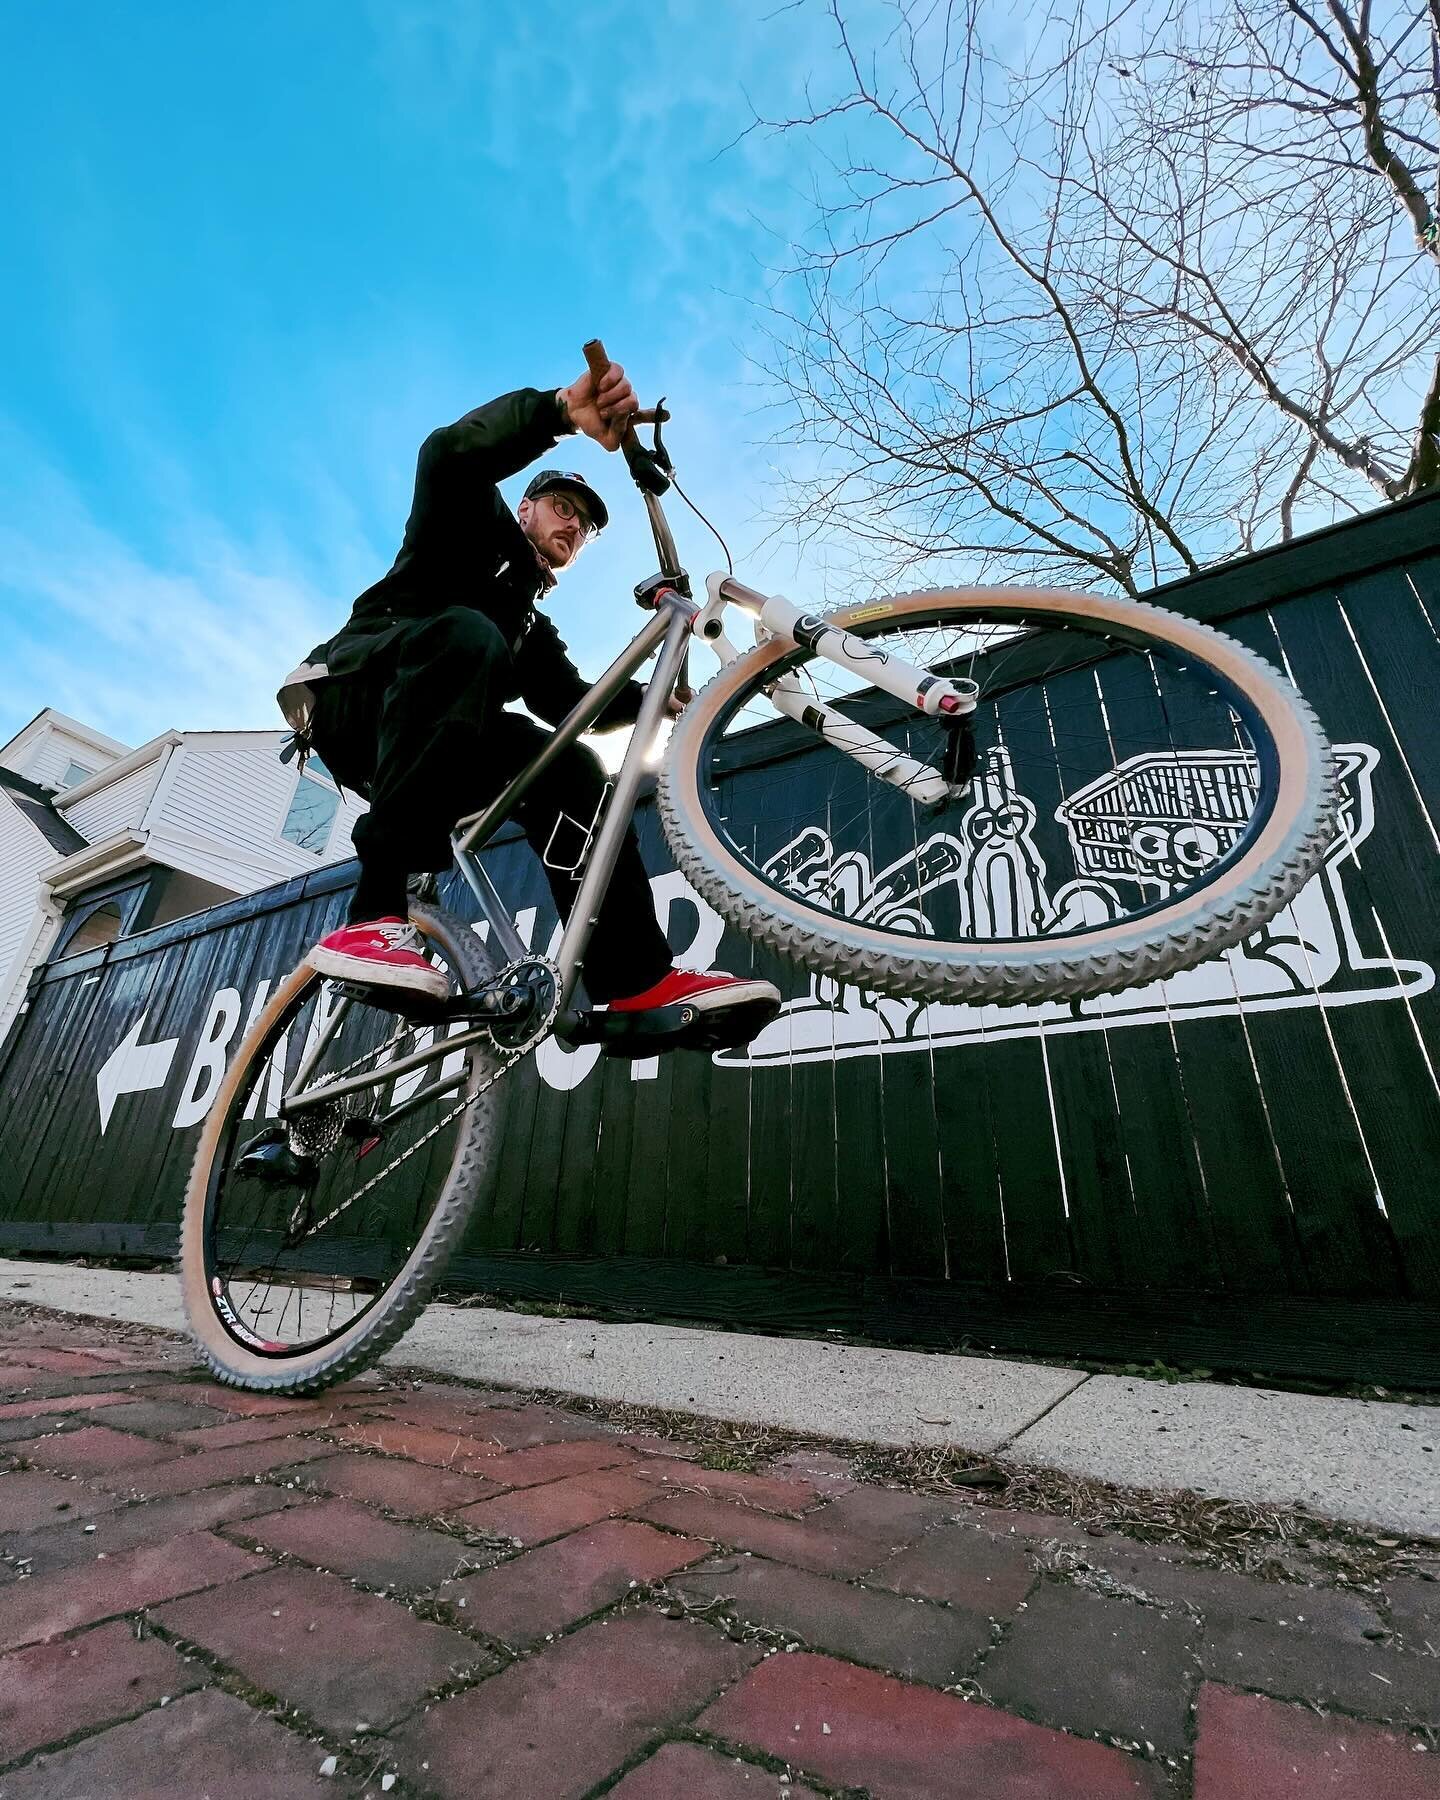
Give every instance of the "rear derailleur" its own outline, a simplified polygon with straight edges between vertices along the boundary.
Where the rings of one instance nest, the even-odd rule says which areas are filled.
[[[345,1139],[357,1145],[357,1162],[384,1141],[383,1123],[368,1113],[345,1112],[343,1099],[327,1105],[311,1108],[290,1123],[267,1126],[242,1146],[234,1166],[237,1175],[276,1189],[287,1188],[300,1190],[287,1218],[282,1247],[292,1249],[308,1235],[314,1224],[312,1198],[324,1159]]]

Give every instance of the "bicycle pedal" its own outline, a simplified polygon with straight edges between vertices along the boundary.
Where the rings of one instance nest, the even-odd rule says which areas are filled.
[[[351,1001],[400,1018],[414,1025],[429,1025],[447,1022],[461,1010],[453,996],[440,1002],[405,989],[338,981],[335,985],[337,994]]]
[[[693,1024],[682,1028],[680,1039],[673,1047],[709,1052],[739,1048],[747,1044],[779,1016],[782,1007],[778,1001],[758,1000],[717,1012],[700,1013]]]
[[[680,1049],[708,1052],[739,1047],[749,1042],[779,1014],[779,1003],[768,1000],[757,1000],[741,1005],[707,1012],[685,1003],[634,1013],[582,1012],[564,1037],[574,1045],[598,1044],[604,1056],[619,1059],[636,1059]]]

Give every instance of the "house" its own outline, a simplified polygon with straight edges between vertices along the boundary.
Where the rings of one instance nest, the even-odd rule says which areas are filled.
[[[48,707],[0,749],[0,1040],[23,1001],[30,974],[40,962],[107,943],[352,855],[351,828],[362,806],[312,757],[304,773],[279,759],[285,731],[169,731],[134,749]]]

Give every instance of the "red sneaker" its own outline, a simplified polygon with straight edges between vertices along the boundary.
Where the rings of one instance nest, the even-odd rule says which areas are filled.
[[[309,965],[327,976],[362,985],[399,989],[440,1001],[450,993],[447,975],[424,958],[422,937],[406,920],[393,916],[368,922],[348,924],[328,934],[309,952]]]
[[[611,1002],[608,1011],[617,1014],[651,1011],[683,1005],[692,1008],[699,1014],[713,1014],[739,1007],[780,1005],[780,992],[771,982],[750,978],[738,978],[722,971],[698,972],[675,968],[652,987],[639,994]]]

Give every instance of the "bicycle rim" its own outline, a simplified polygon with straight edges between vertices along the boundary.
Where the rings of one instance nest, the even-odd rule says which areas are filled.
[[[802,724],[777,720],[765,690],[782,677],[924,766],[942,766],[947,728],[806,651],[766,644],[717,676],[677,727],[661,778],[661,813],[681,866],[703,894],[743,930],[802,962],[895,994],[1003,1000],[1099,993],[1187,966],[1235,942],[1280,908],[1312,872],[1328,840],[1334,788],[1327,745],[1302,699],[1260,658],[1205,626],[1139,603],[1046,590],[944,590],[897,597],[831,615],[852,638],[934,672],[977,681],[974,777],[939,808],[920,804],[910,786],[883,783]]]
[[[277,1123],[278,1100],[335,1004],[336,986],[303,965],[283,983],[240,1049],[201,1136],[187,1196],[182,1244],[182,1275],[191,1327],[212,1366],[226,1379],[294,1390],[331,1381],[372,1359],[418,1312],[485,1183],[498,1125],[493,1093],[483,1085],[496,1066],[493,1054],[478,1044],[302,1115],[287,1135]],[[436,1028],[411,1025],[386,1011],[355,1003],[321,1056],[311,1081],[380,1069],[434,1038]],[[262,1179],[243,1165],[268,1138],[297,1153],[307,1180]],[[472,981],[483,964],[463,928],[449,920],[443,952],[431,958]],[[391,1125],[387,1117],[405,1100],[416,1103]],[[462,1084],[442,1095],[440,1085],[458,1073]]]

